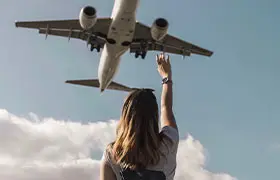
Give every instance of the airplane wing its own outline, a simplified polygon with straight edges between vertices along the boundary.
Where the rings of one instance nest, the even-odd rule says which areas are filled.
[[[98,18],[96,23],[92,29],[88,31],[83,30],[80,24],[78,19],[60,20],[35,21],[23,21],[15,22],[15,26],[18,27],[34,29],[38,29],[40,34],[52,35],[57,36],[63,37],[80,39],[86,41],[91,37],[95,37],[97,42],[101,43],[100,45],[103,47],[111,21],[111,18]]]
[[[130,52],[142,51],[141,50],[141,41],[146,42],[147,44],[147,51],[161,51],[169,53],[181,55],[185,56],[189,56],[192,54],[197,54],[205,56],[212,56],[213,52],[209,50],[200,47],[188,42],[182,40],[169,34],[167,34],[163,40],[159,42],[155,41],[152,37],[150,31],[151,31],[151,27],[149,27],[139,22],[137,22],[134,36],[134,40],[131,46]]]
[[[99,88],[100,85],[98,79],[84,79],[80,80],[67,80],[66,83],[78,85],[93,87]],[[108,89],[122,91],[130,92],[131,91],[139,89],[140,88],[131,88],[118,83],[112,81],[107,88]],[[149,90],[154,91],[153,89],[149,89]]]

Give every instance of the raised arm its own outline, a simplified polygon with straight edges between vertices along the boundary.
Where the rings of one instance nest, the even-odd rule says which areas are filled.
[[[176,129],[178,129],[177,126],[176,121],[174,117],[173,110],[173,98],[172,85],[173,87],[172,76],[171,65],[169,60],[169,56],[168,55],[166,59],[165,55],[162,53],[158,56],[157,54],[157,57],[158,71],[163,80],[162,90],[161,99],[161,125],[162,127],[166,126],[170,126]]]

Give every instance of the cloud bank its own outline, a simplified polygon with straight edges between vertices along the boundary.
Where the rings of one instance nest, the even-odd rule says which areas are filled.
[[[85,124],[60,120],[56,120],[52,118],[40,118],[35,114],[31,113],[26,117],[20,117],[12,114],[4,109],[0,109],[0,179],[7,180],[78,180],[99,179],[99,167],[100,159],[94,159],[91,155],[95,152],[102,152],[108,142],[113,140],[115,136],[116,121],[112,120],[104,122],[91,123]],[[226,173],[213,173],[208,171],[204,168],[205,162],[205,151],[200,142],[196,140],[190,135],[185,139],[180,140],[177,163],[178,163],[175,180],[236,180],[236,178]]]

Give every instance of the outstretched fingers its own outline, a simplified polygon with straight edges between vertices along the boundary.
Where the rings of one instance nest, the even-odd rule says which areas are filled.
[[[160,65],[160,59],[158,54],[157,53],[156,58],[157,64]]]
[[[170,64],[170,57],[171,56],[167,55],[167,63]]]
[[[170,62],[170,58],[169,55],[165,55],[164,53],[160,53],[159,56],[157,53],[156,58],[158,66],[159,65],[168,64],[169,66]]]

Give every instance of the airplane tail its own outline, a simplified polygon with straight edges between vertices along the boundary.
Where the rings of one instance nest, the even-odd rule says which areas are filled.
[[[99,88],[100,87],[99,80],[97,79],[84,79],[80,80],[67,80],[66,83],[78,85],[85,86],[94,87]],[[105,89],[108,89],[122,91],[129,92],[135,90],[142,89],[140,88],[133,88],[117,83],[113,81],[108,85],[109,86]],[[154,91],[153,89],[149,89],[149,90]]]

